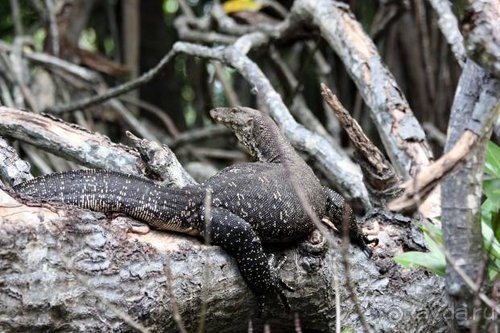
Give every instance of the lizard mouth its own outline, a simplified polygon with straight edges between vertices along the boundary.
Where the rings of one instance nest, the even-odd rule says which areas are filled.
[[[230,120],[228,116],[224,114],[228,111],[224,108],[220,109],[216,108],[209,111],[210,116],[217,122],[222,124],[233,129],[234,130],[238,128],[238,126],[236,122]]]
[[[221,114],[222,112],[217,108],[216,108],[209,111],[210,116],[217,122],[224,124],[229,124],[229,122],[225,116],[224,118]]]

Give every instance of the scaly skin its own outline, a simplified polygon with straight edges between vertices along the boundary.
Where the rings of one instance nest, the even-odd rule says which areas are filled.
[[[59,202],[103,212],[121,212],[144,221],[155,228],[201,236],[205,235],[204,199],[208,187],[212,193],[210,231],[211,243],[222,247],[236,259],[241,273],[254,293],[260,296],[276,292],[281,296],[285,286],[268,262],[261,243],[289,242],[304,239],[314,229],[314,225],[303,208],[302,201],[306,201],[318,217],[327,217],[341,227],[344,208],[349,210],[351,218],[350,229],[351,238],[365,250],[369,250],[350,210],[337,193],[329,189],[324,189],[313,172],[282,135],[274,122],[265,113],[249,108],[235,107],[214,109],[210,113],[213,118],[232,129],[239,139],[260,162],[238,164],[225,169],[202,184],[178,188],[160,186],[147,179],[115,172],[95,170],[73,171],[42,176],[15,186],[15,190],[21,195],[43,199],[52,202]],[[300,189],[301,197],[297,196],[296,189]]]

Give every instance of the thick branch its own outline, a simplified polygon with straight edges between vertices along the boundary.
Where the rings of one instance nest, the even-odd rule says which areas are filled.
[[[458,21],[453,12],[451,6],[450,2],[446,0],[428,0],[436,13],[438,17],[438,24],[440,29],[447,41],[450,46],[455,58],[461,67],[463,67],[465,63],[467,57],[464,45],[463,37],[459,30]]]
[[[446,153],[435,162],[420,172],[401,186],[405,191],[402,196],[392,201],[389,205],[390,210],[403,210],[416,207],[421,201],[428,194],[447,176],[466,161],[477,144],[485,137],[489,137],[488,133],[491,129],[500,109],[498,105],[500,96],[500,88],[498,80],[489,78],[486,72],[469,60],[461,77],[455,98],[453,109],[456,114],[450,118],[449,131],[453,131],[453,145],[448,143]]]
[[[16,185],[17,183],[29,180],[33,178],[30,172],[30,165],[26,162],[21,159],[20,158],[15,149],[8,145],[8,143],[0,136],[0,180],[10,185]]]
[[[106,136],[96,133],[92,133],[77,126],[57,119],[4,107],[0,107],[0,134],[23,141],[44,149],[56,155],[76,162],[84,166],[119,171],[134,174],[141,174],[140,171],[142,163],[137,153],[128,147],[113,143]]]
[[[493,123],[500,110],[500,81],[489,77],[484,70],[472,62],[468,61],[461,78],[453,106],[448,129],[448,141],[444,151],[450,151],[457,141],[461,133],[466,129],[473,132],[477,135],[477,145],[471,152],[467,160],[452,177],[447,177],[442,186],[442,226],[446,249],[457,264],[473,281],[477,281],[483,265],[484,255],[482,247],[482,241],[480,215],[480,208],[482,188],[482,176],[485,156],[486,146]],[[459,274],[447,263],[447,288],[455,303],[455,307],[466,311],[466,316],[455,317],[455,322],[459,331],[469,331],[474,312],[474,302],[475,292],[470,289]]]
[[[469,5],[466,16],[463,21],[462,26],[466,43],[467,54],[475,61],[493,74],[498,80],[500,77],[500,0],[480,0],[478,1],[468,1]]]
[[[202,295],[207,295],[206,331],[222,332],[246,331],[250,318],[257,330],[262,322],[256,318],[256,300],[245,285],[233,261],[219,247],[202,245],[192,238],[153,231],[144,235],[127,233],[130,221],[122,217],[109,221],[100,214],[76,209],[51,209],[21,205],[0,191],[0,239],[2,264],[0,271],[0,331],[23,331],[29,329],[79,331],[129,331],[133,330],[103,300],[153,332],[177,330],[171,304],[175,300],[180,316],[190,332],[196,329],[200,312]],[[376,266],[359,251],[350,249],[350,271],[352,278],[356,282],[362,308],[373,330],[391,332],[410,330],[420,326],[436,331],[445,325],[446,302],[442,290],[443,280],[418,272],[409,272],[393,266],[387,276],[381,276]],[[266,302],[265,318],[271,318],[271,329],[292,330],[294,312],[299,315],[301,329],[332,331],[335,326],[335,304],[332,284],[334,279],[333,272],[343,272],[338,248],[330,249],[324,257],[307,254],[298,246],[277,253],[286,255],[288,259],[280,272],[283,279],[297,290],[287,295],[293,310],[291,314],[286,314],[279,302],[272,298]],[[341,324],[358,332],[361,328],[345,287],[340,287]],[[341,286],[346,283],[340,275]]]

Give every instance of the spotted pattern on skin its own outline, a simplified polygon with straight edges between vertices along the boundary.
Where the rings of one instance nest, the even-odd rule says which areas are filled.
[[[269,263],[261,243],[289,242],[305,238],[314,229],[314,225],[304,210],[295,188],[299,188],[315,213],[320,217],[326,216],[341,221],[344,201],[336,192],[323,188],[312,171],[281,134],[278,128],[270,118],[259,111],[246,108],[224,108],[210,111],[213,117],[235,131],[241,141],[260,162],[239,164],[226,168],[202,184],[178,188],[160,186],[149,180],[136,176],[101,170],[80,170],[42,176],[18,185],[14,187],[18,194],[104,212],[121,212],[146,222],[154,228],[205,236],[204,198],[208,186],[212,192],[210,232],[212,243],[222,247],[236,259],[242,275],[252,290],[258,295],[281,291],[282,283]],[[353,234],[363,236],[358,230]],[[291,182],[292,174],[295,184]]]

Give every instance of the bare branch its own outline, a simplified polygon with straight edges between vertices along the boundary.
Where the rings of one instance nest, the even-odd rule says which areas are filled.
[[[19,183],[25,181],[32,179],[33,177],[30,172],[30,165],[21,159],[18,155],[15,149],[10,146],[1,136],[0,138],[0,180],[11,186]]]
[[[463,37],[459,29],[457,19],[452,11],[449,0],[428,0],[431,5],[435,11],[438,17],[438,24],[452,51],[455,56],[455,58],[461,67],[463,67],[465,63],[467,57],[464,45]]]
[[[403,195],[392,201],[388,204],[388,209],[395,211],[407,210],[415,207],[439,184],[453,171],[460,165],[463,164],[478,141],[479,137],[470,131],[466,131],[456,143],[454,147],[449,152],[442,156],[436,161],[417,174],[411,179],[402,184],[401,188],[405,191]]]
[[[466,48],[468,55],[475,61],[493,74],[498,79],[500,79],[500,23],[500,0],[481,0],[479,1],[467,1],[469,5],[467,11],[466,16],[462,22],[462,30],[464,31]]]
[[[478,68],[474,63],[469,60],[460,80],[453,108],[454,112],[461,114],[469,111],[470,117],[462,116],[451,117],[449,128],[464,128],[468,129],[460,133],[460,138],[455,139],[456,143],[452,147],[448,147],[448,152],[431,165],[425,168],[411,179],[407,181],[401,186],[405,191],[403,195],[389,203],[388,208],[392,210],[406,210],[415,207],[438,184],[455,169],[466,161],[477,143],[490,131],[496,118],[500,112],[499,101],[499,93],[500,89],[498,80],[488,79],[486,73]]]
[[[52,50],[52,54],[58,58],[60,54],[60,40],[59,29],[57,24],[56,15],[56,8],[55,4],[53,0],[45,0],[46,5],[49,19],[50,34],[50,38]]]
[[[360,91],[363,98],[371,111],[376,125],[387,152],[394,166],[402,177],[406,178],[415,173],[417,169],[427,165],[432,154],[425,140],[425,134],[412,112],[406,100],[394,79],[383,63],[374,43],[364,32],[359,22],[355,21],[348,7],[344,4],[327,0],[299,0],[294,2],[292,9],[292,27],[305,22],[312,23],[319,27],[322,35],[343,61],[348,72]]]
[[[365,179],[370,186],[368,188],[377,199],[381,201],[396,196],[400,191],[397,187],[400,180],[394,169],[385,158],[378,148],[373,144],[363,132],[360,126],[349,114],[337,98],[323,83],[321,86],[323,97],[336,115],[341,125],[347,133],[356,150],[357,159],[361,166]]]
[[[152,80],[169,62],[176,53],[171,50],[156,66],[137,78],[121,85],[111,88],[105,93],[87,98],[76,102],[61,106],[56,106],[51,108],[47,108],[44,112],[53,113],[59,113],[70,112],[99,104],[114,97],[118,96],[135,89],[144,84]]]
[[[94,83],[100,81],[100,78],[98,74],[88,69],[74,64],[59,58],[49,55],[45,53],[33,52],[29,52],[23,49],[21,54],[29,60],[48,66],[60,68],[78,77],[91,83]],[[15,48],[14,47],[0,40],[0,50],[6,52],[14,52]]]
[[[23,35],[24,31],[22,22],[21,17],[19,5],[19,0],[10,0],[10,5],[12,13],[12,17],[14,25],[15,33],[18,36]]]
[[[108,138],[100,134],[89,132],[71,124],[44,116],[0,106],[0,134],[20,140],[44,149],[54,154],[76,162],[84,166],[114,170],[139,175],[142,163],[138,154],[125,146],[112,143]]]
[[[177,159],[175,155],[167,146],[158,144],[159,143],[138,138],[128,131],[127,135],[141,155],[142,159],[146,162],[146,168],[147,172],[155,177],[152,178],[160,178],[165,185],[173,185],[178,187],[182,187],[196,183],[192,177],[185,171]]]
[[[472,62],[468,61],[462,74],[450,117],[448,132],[448,141],[444,151],[451,151],[456,144],[463,131],[472,131],[477,137],[477,145],[471,152],[468,159],[457,171],[453,177],[449,177],[442,183],[442,227],[446,249],[457,262],[458,266],[474,281],[478,281],[478,277],[482,274],[481,264],[484,258],[480,211],[482,188],[482,177],[487,144],[493,124],[500,111],[500,81],[493,78],[484,70]],[[467,331],[470,327],[472,318],[476,315],[474,311],[475,307],[474,301],[477,292],[470,290],[467,284],[456,270],[448,269],[446,279],[448,291],[456,307],[463,308],[464,316],[457,316],[454,321],[459,331]]]

